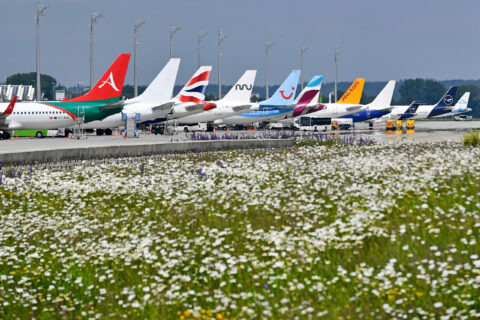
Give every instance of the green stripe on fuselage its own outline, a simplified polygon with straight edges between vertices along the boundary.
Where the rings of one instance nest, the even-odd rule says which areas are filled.
[[[44,104],[58,107],[64,109],[78,117],[83,117],[85,114],[85,122],[89,122],[97,120],[101,120],[113,114],[121,112],[123,106],[118,108],[102,110],[101,107],[107,105],[120,101],[120,97],[102,100],[89,101],[61,102],[52,101],[46,102]]]

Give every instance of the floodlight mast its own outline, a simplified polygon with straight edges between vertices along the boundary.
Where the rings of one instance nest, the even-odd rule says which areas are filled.
[[[217,69],[218,75],[218,99],[220,100],[222,96],[221,83],[221,54],[222,56],[221,49],[221,43],[228,37],[227,35],[223,33],[223,29],[221,27],[219,31],[218,44],[218,71]]]
[[[301,48],[301,58],[300,62],[301,78],[301,85],[302,91],[304,88],[304,80],[303,63],[303,59],[304,53],[310,48],[307,46],[303,45]]]
[[[142,25],[146,23],[146,21],[144,20],[139,20],[134,23],[134,97],[138,96],[138,87],[137,68],[137,47],[138,43],[136,39],[138,30]]]
[[[337,102],[337,78],[338,60],[338,56],[340,53],[338,46],[335,49],[334,54],[335,72],[335,86],[334,90],[335,90],[334,94],[335,102]]]
[[[269,48],[271,48],[274,44],[274,42],[270,41],[265,41],[265,53],[266,57],[265,64],[265,71],[266,89],[266,99],[270,98],[269,97],[269,92],[268,73],[268,58]]]
[[[90,89],[93,88],[94,82],[94,24],[98,22],[99,19],[103,18],[103,13],[101,13],[91,12],[90,21]]]
[[[45,15],[48,10],[50,10],[50,6],[48,5],[39,6],[41,5],[37,6],[36,14],[35,19],[36,17],[36,97],[37,101],[41,101],[41,92],[40,69],[40,30],[39,32],[40,24],[40,17]]]
[[[200,46],[201,40],[209,33],[205,31],[200,31],[198,34],[198,68],[200,68],[201,64],[201,57]]]
[[[170,60],[173,56],[173,51],[172,47],[173,39],[174,34],[178,31],[181,30],[181,27],[172,25],[170,25]]]

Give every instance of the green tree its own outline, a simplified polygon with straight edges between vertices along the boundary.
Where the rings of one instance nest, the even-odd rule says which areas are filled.
[[[401,97],[398,102],[400,104],[407,105],[414,101],[420,101],[429,104],[434,104],[442,97],[446,90],[445,86],[439,82],[434,80],[416,78],[418,79],[408,79],[403,82],[399,89]]]
[[[17,85],[26,85],[26,86],[30,85],[35,86],[36,76],[35,71],[30,73],[19,73],[9,76],[6,80],[6,84]],[[53,77],[45,74],[40,74],[40,80],[42,93],[44,93],[44,97],[49,100],[53,100],[53,87],[57,84],[57,80]]]

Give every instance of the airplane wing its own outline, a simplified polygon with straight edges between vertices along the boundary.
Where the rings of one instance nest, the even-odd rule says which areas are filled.
[[[108,110],[117,109],[122,107],[124,103],[124,99],[120,100],[120,101],[105,105],[100,107],[101,110]]]
[[[154,111],[162,111],[170,109],[175,103],[173,102],[170,102],[156,106],[151,109]]]
[[[17,100],[17,96],[15,96],[11,101],[8,106],[4,112],[0,112],[0,119],[2,120],[4,119],[13,113],[14,107]]]

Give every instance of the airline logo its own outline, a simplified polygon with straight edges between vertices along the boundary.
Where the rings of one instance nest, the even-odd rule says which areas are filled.
[[[343,95],[342,99],[341,100],[343,104],[348,98],[355,90],[359,85],[360,84],[358,80],[354,82],[347,92]]]
[[[198,104],[202,103],[205,97],[204,93],[210,77],[211,71],[205,71],[200,74],[193,77],[187,84],[181,92],[178,98],[181,102],[192,102]]]
[[[108,78],[104,81],[103,80],[102,84],[98,87],[101,88],[106,85],[104,84],[109,84],[114,90],[118,92],[120,91],[117,87],[114,81],[113,74],[111,71],[110,74]]]
[[[251,90],[253,86],[254,85],[249,84],[251,85],[242,84],[238,84],[235,86],[235,90],[242,90],[242,91],[246,89],[247,90]]]
[[[288,100],[292,97],[293,93],[295,90],[295,88],[293,87],[291,88],[292,92],[287,96],[285,96],[284,92],[286,91],[282,90],[279,91],[283,99]]]
[[[445,95],[444,101],[445,105],[449,106],[449,105],[453,104],[453,100],[454,100],[452,96],[448,95],[446,97]]]

